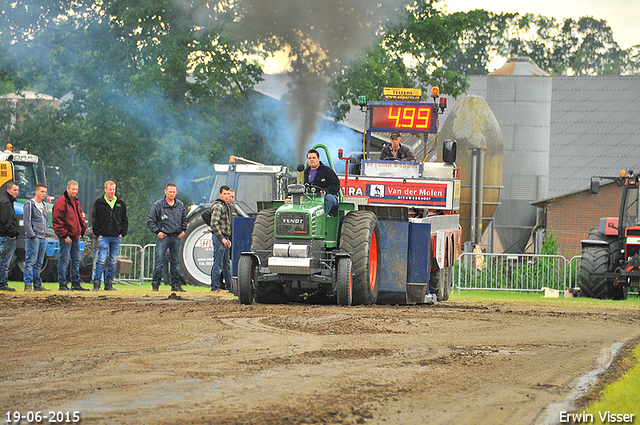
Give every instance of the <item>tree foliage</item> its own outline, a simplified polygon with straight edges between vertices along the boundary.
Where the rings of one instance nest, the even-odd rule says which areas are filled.
[[[455,13],[469,22],[469,27],[463,31],[453,55],[443,56],[443,61],[449,65],[451,69],[466,75],[484,75],[489,72],[489,67],[492,61],[517,56],[526,56],[531,58],[537,65],[555,75],[594,75],[639,73],[640,65],[634,53],[638,51],[638,45],[626,50],[621,49],[613,37],[612,30],[605,20],[599,20],[592,17],[568,18],[561,21],[540,15],[509,13],[495,13],[482,10],[474,10],[466,13]]]
[[[117,182],[119,192],[133,207],[129,209],[139,220],[132,220],[132,239],[138,242],[150,240],[145,218],[151,201],[162,196],[161,191],[167,181],[180,181],[182,190],[191,178],[212,173],[207,165],[229,153],[228,141],[241,138],[244,146],[253,146],[258,152],[268,142],[255,131],[255,123],[240,112],[248,107],[250,89],[261,79],[262,69],[252,60],[239,54],[239,47],[225,37],[224,25],[233,21],[233,15],[218,12],[202,26],[193,15],[209,2],[195,2],[188,7],[168,0],[44,1],[0,1],[1,41],[6,55],[0,55],[2,70],[18,89],[29,88],[66,98],[59,110],[35,111],[23,127],[5,130],[5,137],[13,141],[15,146],[39,154],[49,163],[62,166],[63,179],[77,178],[77,174],[100,173]],[[252,149],[245,149],[247,156],[252,157]]]
[[[426,95],[434,84],[445,94],[457,96],[467,91],[467,75],[485,74],[492,60],[513,55],[530,56],[537,64],[555,74],[597,75],[608,73],[637,73],[640,68],[639,46],[626,50],[619,49],[606,22],[592,18],[557,20],[535,15],[498,14],[480,10],[445,15],[438,7],[441,0],[391,0],[383,2],[364,0],[258,0],[0,0],[0,91],[32,89],[64,99],[58,110],[35,109],[22,127],[11,128],[11,107],[0,108],[0,135],[15,146],[41,155],[48,163],[62,166],[63,181],[85,174],[105,175],[118,183],[118,192],[127,200],[137,218],[131,233],[135,242],[148,240],[144,217],[151,201],[160,197],[165,182],[177,181],[181,196],[192,178],[209,175],[211,162],[224,160],[231,153],[266,162],[293,163],[292,142],[301,136],[281,129],[283,109],[251,90],[262,78],[262,68],[253,58],[284,49],[289,50],[293,81],[290,109],[301,127],[311,132],[318,115],[326,106],[340,120],[363,94],[370,100],[380,100],[383,86],[420,87]],[[327,106],[323,94],[328,77],[332,91]]]
[[[382,100],[382,88],[387,87],[420,87],[427,96],[432,86],[439,86],[442,91],[455,96],[463,94],[469,86],[465,77],[448,66],[441,58],[453,53],[457,45],[456,40],[461,37],[464,29],[469,28],[469,20],[464,15],[444,15],[436,6],[439,0],[414,0],[407,5],[408,12],[406,20],[398,23],[390,23],[378,37],[378,43],[362,54],[358,60],[347,64],[333,74],[333,86],[334,94],[330,103],[333,112],[337,119],[343,119],[351,105],[357,105],[359,96],[365,96],[369,100]]]

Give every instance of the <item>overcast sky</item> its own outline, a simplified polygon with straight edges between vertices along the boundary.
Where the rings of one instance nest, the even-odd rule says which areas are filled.
[[[613,32],[614,38],[622,48],[626,49],[634,45],[640,44],[640,0],[538,0],[530,2],[525,2],[514,0],[484,0],[480,2],[476,0],[443,0],[448,12],[467,11],[474,9],[482,9],[495,12],[505,12],[534,13],[558,19],[569,18],[575,19],[586,16],[606,20]]]

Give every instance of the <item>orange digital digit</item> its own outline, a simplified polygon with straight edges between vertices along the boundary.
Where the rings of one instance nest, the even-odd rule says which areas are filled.
[[[403,121],[401,127],[406,128],[414,128],[415,108],[411,107],[405,107],[403,113],[402,112]]]
[[[394,128],[398,128],[399,126],[399,122],[402,108],[398,108],[397,113],[398,114],[394,114],[394,109],[393,107],[389,107],[389,109],[387,117],[389,120],[394,120],[395,124],[394,123]]]
[[[429,127],[429,122],[431,114],[431,108],[420,108],[418,111],[418,117],[416,125],[416,128],[425,128],[425,129]]]

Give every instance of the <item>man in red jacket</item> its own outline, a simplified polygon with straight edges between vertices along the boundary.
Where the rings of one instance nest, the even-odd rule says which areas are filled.
[[[69,181],[64,195],[59,198],[54,205],[52,214],[52,218],[54,230],[59,239],[60,251],[60,257],[58,263],[58,272],[59,290],[63,291],[68,290],[67,267],[70,257],[71,263],[69,272],[71,284],[71,290],[87,291],[88,289],[82,287],[80,283],[79,268],[81,256],[79,239],[84,233],[86,229],[86,225],[79,200],[77,199],[78,185],[77,181]]]

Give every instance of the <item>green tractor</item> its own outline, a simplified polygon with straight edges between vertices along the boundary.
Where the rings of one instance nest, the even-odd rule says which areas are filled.
[[[319,187],[301,184],[301,175],[304,168],[301,164],[298,168],[298,183],[287,186],[291,201],[271,201],[271,208],[260,210],[254,222],[250,252],[243,252],[238,262],[238,297],[241,304],[262,303],[283,303],[287,301],[303,301],[336,303],[340,305],[362,304],[367,305],[376,303],[379,289],[380,231],[377,216],[369,211],[357,211],[354,204],[344,202],[341,195],[337,211],[327,218],[324,208],[324,199]],[[329,161],[329,165],[333,168],[328,150],[324,145],[315,146],[324,150]]]

